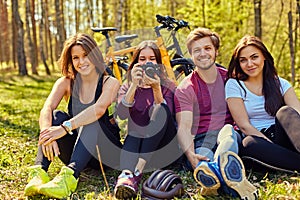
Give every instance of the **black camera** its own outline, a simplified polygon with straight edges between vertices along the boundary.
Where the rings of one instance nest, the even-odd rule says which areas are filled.
[[[154,78],[154,74],[155,74],[159,75],[160,73],[160,66],[158,64],[154,64],[151,62],[147,62],[146,64],[141,66],[141,68],[145,71],[146,75],[152,78]]]

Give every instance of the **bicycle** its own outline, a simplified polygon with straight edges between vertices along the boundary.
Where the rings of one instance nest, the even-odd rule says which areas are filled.
[[[156,15],[157,22],[158,22],[162,25],[155,26],[154,29],[156,36],[157,45],[160,49],[162,56],[162,60],[169,78],[178,83],[178,81],[182,75],[188,75],[193,69],[193,64],[192,60],[188,58],[184,58],[183,54],[176,36],[177,31],[182,28],[189,27],[188,22],[181,20],[177,20],[170,16],[166,16]],[[127,71],[128,65],[123,62],[122,63],[120,58],[116,59],[116,56],[123,55],[127,53],[132,53],[136,47],[130,45],[130,41],[135,38],[137,38],[137,34],[129,35],[118,36],[114,39],[118,42],[126,41],[126,48],[121,50],[115,51],[111,43],[110,38],[108,32],[113,31],[117,31],[117,29],[113,27],[97,28],[99,27],[92,27],[93,32],[101,32],[105,36],[108,49],[106,56],[106,58],[112,59],[108,66],[112,65],[113,73],[118,80],[122,83],[122,78],[120,69]],[[166,29],[171,32],[170,36],[172,39],[172,43],[170,46],[166,46],[160,31],[163,29]],[[168,52],[169,52],[174,49],[175,53],[172,60]]]
[[[121,61],[124,61],[128,59],[128,57],[122,55],[125,55],[134,52],[135,48],[134,46],[131,46],[131,41],[139,36],[136,34],[128,35],[116,36],[115,41],[119,43],[125,42],[126,48],[121,50],[115,51],[112,45],[109,34],[110,31],[117,31],[117,28],[113,27],[103,27],[105,28],[91,27],[92,31],[96,32],[100,32],[101,34],[105,36],[106,40],[107,48],[108,49],[106,53],[106,60],[108,64],[111,68],[107,68],[107,69],[109,73],[114,75],[120,82],[121,83],[123,82],[122,78],[122,74],[120,69],[127,71],[128,67],[128,64]]]
[[[177,82],[180,80],[182,75],[186,76],[192,72],[194,68],[194,65],[192,60],[188,58],[185,58],[182,52],[180,45],[176,36],[177,31],[182,28],[186,28],[190,29],[189,26],[188,22],[187,22],[183,20],[177,20],[174,18],[170,16],[162,16],[157,14],[156,17],[157,22],[161,24],[162,25],[155,26],[155,30],[157,43],[161,51],[164,65],[165,65],[168,76],[172,79]],[[166,29],[171,32],[170,35],[171,38],[173,43],[169,46],[166,46],[160,32],[162,29]],[[169,53],[173,48],[175,51],[174,55],[172,59],[170,59]]]

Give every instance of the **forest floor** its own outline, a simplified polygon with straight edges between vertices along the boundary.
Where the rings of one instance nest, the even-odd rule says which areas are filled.
[[[24,196],[24,188],[27,182],[27,167],[33,165],[37,151],[38,131],[39,133],[38,119],[40,110],[54,83],[58,76],[28,76],[22,77],[9,73],[1,73],[0,78],[0,177],[0,199],[50,199],[40,195],[28,198]],[[247,175],[248,179],[259,189],[260,199],[287,199],[292,200],[300,199],[300,177],[280,172],[264,173],[259,173],[248,170]],[[67,199],[110,199],[112,196],[114,185],[119,172],[111,170],[107,171],[105,175],[110,188],[106,188],[104,177],[100,171],[90,170],[85,170],[80,176],[80,180],[77,190]],[[201,197],[200,193],[200,188],[193,179],[191,172],[174,169],[182,178],[186,193],[181,199],[232,199],[228,196]],[[57,157],[50,166],[49,173],[49,177],[54,177],[60,170],[62,163]],[[150,173],[145,173],[143,180],[149,177]],[[59,109],[66,109],[66,105],[60,105]],[[140,195],[135,199],[141,199]]]

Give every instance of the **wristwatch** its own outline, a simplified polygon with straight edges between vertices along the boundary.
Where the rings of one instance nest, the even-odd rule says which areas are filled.
[[[70,121],[64,121],[62,125],[65,129],[70,135],[73,135],[72,129],[72,125]]]

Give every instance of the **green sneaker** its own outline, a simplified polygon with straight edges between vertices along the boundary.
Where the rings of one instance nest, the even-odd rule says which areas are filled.
[[[41,165],[36,165],[34,166],[28,167],[29,175],[28,179],[28,183],[25,188],[24,192],[26,196],[33,196],[37,194],[38,194],[38,187],[41,185],[46,183],[50,181],[50,179],[46,171],[42,169]]]
[[[40,186],[39,189],[39,193],[47,196],[62,199],[60,198],[65,198],[71,195],[71,193],[75,191],[77,187],[78,179],[76,180],[74,176],[73,175],[74,171],[68,167],[64,166],[63,166],[59,174],[51,181],[47,183]]]

